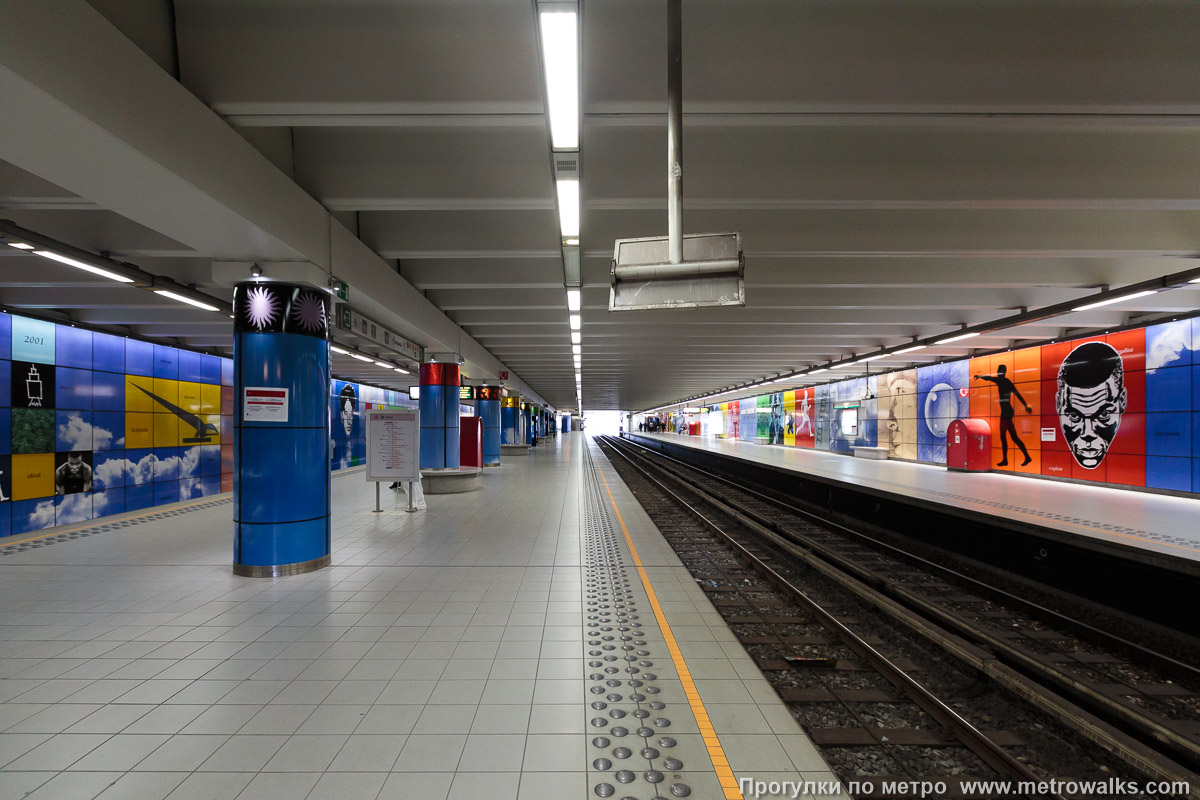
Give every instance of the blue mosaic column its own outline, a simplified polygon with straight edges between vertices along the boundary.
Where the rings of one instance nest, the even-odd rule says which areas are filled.
[[[533,438],[533,403],[524,403],[522,406],[522,413],[525,433],[524,438],[526,444],[532,444]]]
[[[458,363],[434,363],[421,364],[420,371],[420,469],[460,469],[460,456],[459,389],[461,381],[461,372]]]
[[[477,403],[477,413],[482,420],[483,438],[482,446],[483,452],[483,461],[485,466],[498,466],[500,462],[501,424],[501,390],[499,386],[485,386],[480,387]]]
[[[520,400],[519,396],[510,396],[502,398],[501,419],[502,445],[517,445],[522,443],[521,432],[521,421]]]
[[[330,297],[322,290],[287,283],[240,283],[234,291],[234,528],[233,573],[251,577],[271,577],[313,571],[331,563],[330,517],[329,389],[330,373],[328,342]]]

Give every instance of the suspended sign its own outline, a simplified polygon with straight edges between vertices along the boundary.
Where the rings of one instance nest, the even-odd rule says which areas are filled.
[[[382,325],[356,311],[346,304],[338,304],[336,315],[337,327],[395,351],[419,363],[421,359],[421,348]]]

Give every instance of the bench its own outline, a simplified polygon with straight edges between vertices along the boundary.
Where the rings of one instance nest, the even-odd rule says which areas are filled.
[[[856,446],[852,448],[855,457],[868,459],[883,460],[887,459],[889,455],[889,448],[876,446],[876,447]]]

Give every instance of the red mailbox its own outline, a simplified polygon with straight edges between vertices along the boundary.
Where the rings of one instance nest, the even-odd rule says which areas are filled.
[[[483,464],[482,453],[482,419],[478,417],[460,417],[460,464],[461,468],[472,467],[482,468]]]
[[[988,471],[991,467],[991,431],[989,423],[982,419],[958,419],[951,422],[947,432],[947,467],[952,470],[971,471]]]

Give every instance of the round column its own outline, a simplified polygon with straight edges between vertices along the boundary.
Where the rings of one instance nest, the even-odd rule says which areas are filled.
[[[521,421],[520,400],[519,396],[503,397],[501,403],[501,441],[503,445],[515,445],[524,443],[521,433]]]
[[[461,373],[459,364],[434,362],[421,365],[419,374],[420,388],[420,469],[460,469],[460,456],[459,388],[461,381]]]
[[[482,444],[483,454],[483,461],[485,466],[496,466],[500,465],[501,425],[501,387],[496,385],[485,385],[480,387],[477,402],[477,413],[482,420],[483,440]]]
[[[234,536],[233,570],[238,576],[273,577],[312,571],[331,563],[330,515],[329,391],[330,373],[328,342],[330,299],[324,290],[291,284],[247,282],[234,287]]]

